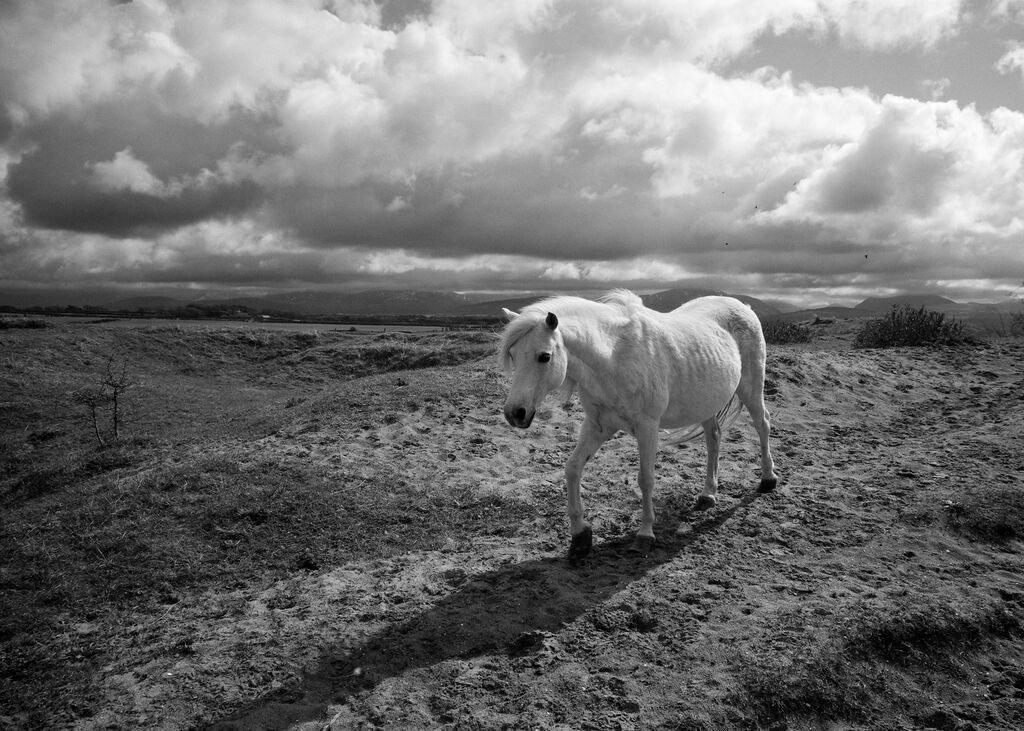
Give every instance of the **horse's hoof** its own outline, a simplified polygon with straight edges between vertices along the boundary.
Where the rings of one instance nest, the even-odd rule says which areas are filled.
[[[711,495],[700,495],[696,501],[693,510],[702,511],[710,509],[716,506],[717,500],[715,496]]]
[[[639,535],[635,537],[633,547],[635,551],[643,555],[649,554],[655,545],[655,537]]]
[[[777,478],[766,478],[761,480],[758,489],[758,493],[769,493],[775,490],[777,485]]]
[[[572,537],[569,550],[568,557],[569,561],[573,563],[580,561],[588,555],[591,549],[593,536],[592,529],[588,526],[582,531]]]

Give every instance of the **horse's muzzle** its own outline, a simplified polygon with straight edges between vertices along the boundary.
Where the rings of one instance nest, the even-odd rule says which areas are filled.
[[[513,427],[522,428],[526,428],[530,426],[535,415],[535,411],[527,412],[526,407],[511,407],[507,406],[504,411],[505,418]]]

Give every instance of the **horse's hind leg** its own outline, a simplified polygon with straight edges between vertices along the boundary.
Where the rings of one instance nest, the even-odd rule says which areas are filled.
[[[592,544],[592,531],[590,525],[583,517],[584,512],[580,491],[580,484],[584,467],[600,447],[611,435],[611,430],[603,429],[595,419],[586,417],[581,427],[578,441],[565,466],[567,508],[570,525],[571,543],[568,558],[573,561],[581,559],[588,554]]]
[[[712,417],[702,424],[704,432],[707,451],[707,464],[704,490],[697,500],[694,507],[697,510],[704,510],[714,507],[717,501],[719,451],[721,438],[721,429],[716,417]]]
[[[774,464],[769,445],[770,429],[770,415],[763,398],[763,374],[756,388],[744,389],[742,384],[738,393],[741,401],[747,409],[752,419],[754,427],[758,435],[760,444],[761,480],[758,488],[759,492],[765,493],[773,491],[777,484],[777,477],[774,468]]]

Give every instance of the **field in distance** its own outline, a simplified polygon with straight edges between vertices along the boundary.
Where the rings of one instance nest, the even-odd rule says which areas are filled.
[[[971,348],[850,349],[855,322],[819,323],[811,343],[769,347],[767,395],[781,485],[775,494],[755,497],[757,446],[745,414],[723,438],[719,507],[705,514],[690,510],[704,475],[703,442],[663,449],[657,467],[658,546],[647,556],[630,551],[639,515],[634,442],[624,436],[610,441],[587,468],[583,495],[595,528],[595,552],[581,567],[568,566],[562,471],[580,420],[579,406],[550,403],[527,432],[508,428],[500,412],[507,380],[493,368],[493,332],[350,332],[343,326],[323,330],[73,322],[0,330],[0,727],[371,727],[812,728],[825,721],[865,728],[1024,728],[1023,456],[1024,430],[1024,341],[1004,338]],[[80,395],[124,376],[116,436],[109,401],[90,405]]]

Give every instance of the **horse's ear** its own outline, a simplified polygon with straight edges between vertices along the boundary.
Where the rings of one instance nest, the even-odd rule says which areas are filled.
[[[505,317],[508,321],[514,320],[518,315],[518,313],[503,307],[502,310]]]
[[[554,330],[558,327],[558,320],[557,316],[553,313],[549,312],[546,318],[546,323],[549,329]]]

